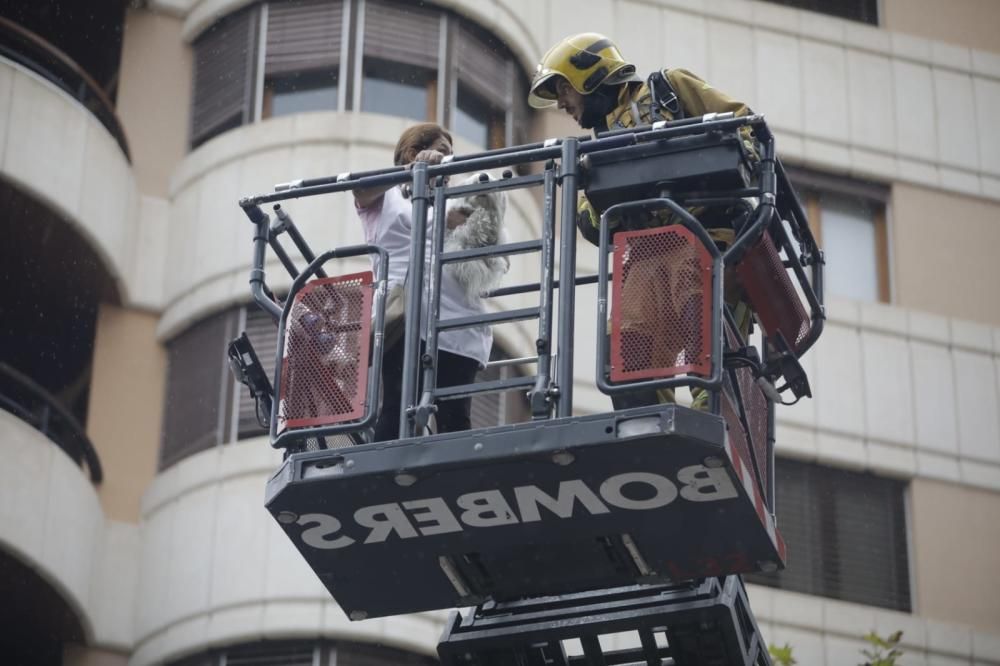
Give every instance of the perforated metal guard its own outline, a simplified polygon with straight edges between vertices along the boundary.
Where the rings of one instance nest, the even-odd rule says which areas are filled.
[[[286,321],[279,398],[277,430],[334,424],[358,419],[363,415],[367,388],[373,284],[371,271],[336,277],[315,279],[307,283],[295,296]]]
[[[767,440],[769,411],[766,397],[757,384],[750,368],[741,367],[734,370],[738,387],[743,401],[749,427],[747,442],[753,452],[758,474],[758,479],[764,496],[768,498],[769,462],[767,451]],[[736,349],[741,346],[737,335],[727,323],[726,329],[727,343],[730,349]]]
[[[740,419],[729,374],[726,373],[723,385],[724,389],[722,393],[721,406],[721,413],[726,423],[730,444],[734,452],[740,458],[745,470],[754,470],[749,447],[748,437]]]
[[[672,377],[685,374],[707,377],[711,375],[711,310],[712,260],[708,251],[692,232],[678,224],[653,229],[615,233],[613,240],[614,249],[611,316],[611,362],[610,379],[617,382]]]
[[[776,332],[780,331],[794,351],[798,352],[810,329],[810,319],[769,234],[765,232],[759,241],[750,248],[735,268],[741,284],[746,291],[748,299],[756,313],[764,330],[769,337],[774,337]]]

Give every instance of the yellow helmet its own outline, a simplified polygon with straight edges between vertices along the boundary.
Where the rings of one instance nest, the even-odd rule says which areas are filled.
[[[548,51],[537,66],[531,85],[528,97],[529,104],[537,109],[553,106],[556,102],[555,82],[557,77],[563,78],[578,92],[584,95],[591,94],[600,84],[615,84],[636,79],[634,65],[625,61],[618,48],[611,40],[597,33],[581,33],[562,40]]]

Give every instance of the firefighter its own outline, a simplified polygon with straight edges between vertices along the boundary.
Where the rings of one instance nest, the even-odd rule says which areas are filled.
[[[582,33],[564,39],[550,49],[537,66],[528,95],[528,103],[535,108],[557,107],[571,116],[581,128],[592,129],[595,133],[713,113],[731,112],[738,117],[750,113],[747,105],[729,97],[690,72],[682,69],[665,69],[653,72],[644,80],[637,75],[635,66],[627,62],[614,42],[598,33]],[[649,336],[661,319],[663,304],[656,307],[649,303],[652,284],[636,285],[633,290],[642,293],[624,313],[622,324],[623,341],[632,338],[631,348],[640,349],[653,347],[642,343],[641,336]],[[733,243],[742,209],[725,207],[709,209],[691,209],[721,250]],[[667,257],[659,262],[672,264],[658,271],[644,270],[650,281],[657,275],[664,277],[666,298],[675,312],[684,312],[695,293],[675,290],[671,285],[689,283],[683,277],[686,261]],[[599,244],[600,212],[581,194],[578,202],[576,223],[583,237],[595,245]],[[674,401],[672,390],[617,395],[613,400],[616,409]],[[733,309],[743,336],[749,331],[750,313],[731,275],[726,274],[726,301]],[[751,128],[743,128],[740,133],[746,149],[753,159],[758,155]],[[693,407],[702,409],[707,406],[707,393],[695,388]],[[651,222],[659,225],[671,223],[668,215]]]

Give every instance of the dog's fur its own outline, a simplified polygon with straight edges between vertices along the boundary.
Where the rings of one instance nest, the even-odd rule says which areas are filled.
[[[454,229],[447,231],[444,244],[445,252],[503,244],[508,241],[503,225],[507,202],[505,192],[487,192],[448,201],[448,212],[456,209],[468,214],[467,221]],[[505,257],[487,257],[480,259],[448,264],[445,268],[464,288],[470,302],[478,302],[484,293],[496,287],[509,268],[509,260]],[[483,175],[493,179],[490,175],[476,173],[459,184],[478,183]]]

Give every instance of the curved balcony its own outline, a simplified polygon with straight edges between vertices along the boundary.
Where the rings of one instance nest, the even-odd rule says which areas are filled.
[[[350,622],[262,506],[264,484],[280,462],[280,453],[270,448],[264,439],[254,439],[237,445],[216,447],[185,459],[158,476],[144,498],[139,583],[135,594],[144,601],[137,608],[133,666],[163,662],[211,647],[261,639],[329,638],[372,643],[424,655],[433,655],[446,615],[433,613]]]
[[[0,487],[4,488],[0,507],[0,549],[37,573],[48,594],[54,593],[72,611],[85,637],[89,638],[95,635],[95,620],[91,600],[92,574],[103,536],[104,519],[95,489],[70,459],[45,440],[44,436],[21,419],[0,410],[0,450],[4,463],[0,468]]]
[[[60,49],[29,30],[6,18],[0,17],[0,54],[39,75],[65,92],[89,110],[115,139],[126,158],[130,160],[128,145],[123,128],[115,112],[113,103],[93,78]]]
[[[137,226],[138,199],[134,175],[127,156],[111,134],[88,108],[54,83],[0,52],[0,99],[5,100],[0,122],[0,192],[15,191],[74,230],[81,241],[94,250],[100,263],[115,284],[117,295],[127,302],[134,283]]]
[[[30,378],[4,363],[0,363],[0,407],[17,416],[44,435],[64,452],[78,465],[86,468],[92,483],[99,484],[102,480],[102,469],[96,450],[86,434],[83,427],[71,413],[63,407],[57,399]]]
[[[166,277],[166,308],[157,331],[162,338],[169,338],[197,319],[228,304],[250,300],[247,279],[250,262],[252,229],[237,202],[243,196],[271,191],[274,184],[304,177],[386,167],[399,134],[413,122],[403,118],[372,113],[314,112],[279,117],[230,130],[200,146],[186,157],[175,173],[171,188],[171,203],[166,265],[173,267]],[[285,206],[315,251],[364,242],[351,196],[341,194],[293,201]],[[524,190],[512,193],[506,223],[511,239],[537,238],[541,212],[539,202]],[[537,273],[537,258],[521,254],[511,258],[510,276],[526,277]],[[269,272],[269,284],[279,289],[284,271],[276,264]],[[481,150],[458,138],[455,145],[456,153],[469,153]]]

